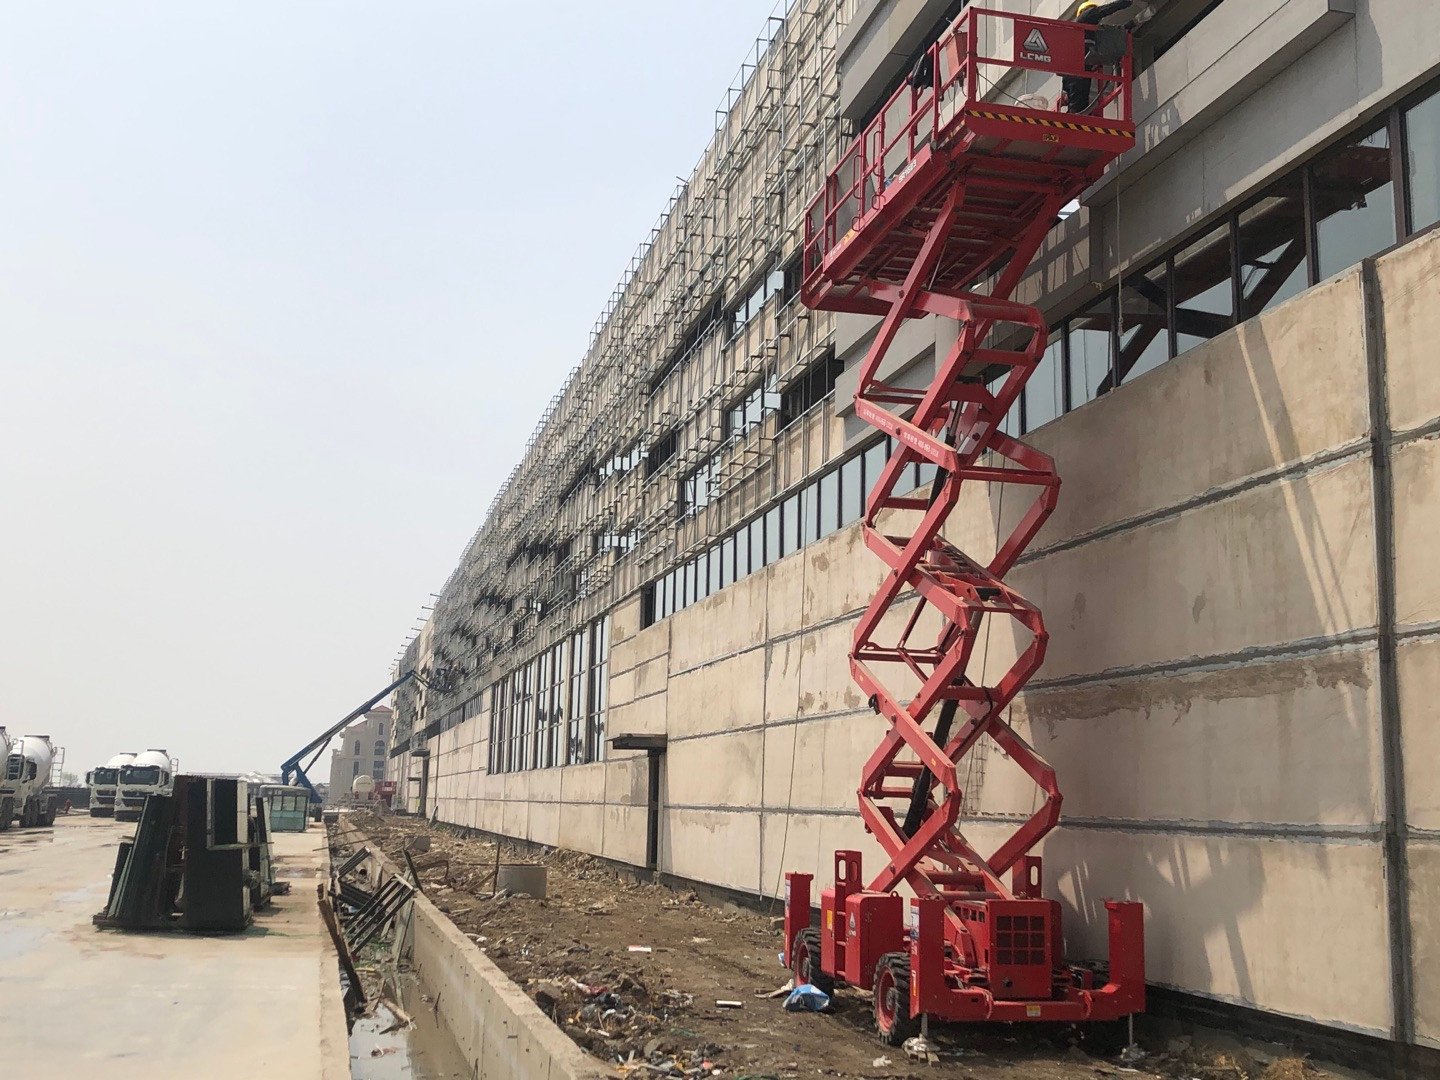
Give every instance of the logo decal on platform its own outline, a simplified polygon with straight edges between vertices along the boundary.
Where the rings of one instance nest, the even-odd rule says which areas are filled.
[[[1036,26],[1025,39],[1019,57],[1024,60],[1047,63],[1052,62],[1049,46],[1040,28]]]

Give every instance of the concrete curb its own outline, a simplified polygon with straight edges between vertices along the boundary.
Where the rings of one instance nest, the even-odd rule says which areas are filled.
[[[515,983],[423,895],[415,895],[409,932],[413,967],[466,1060],[472,1063],[476,1080],[610,1080],[621,1075],[588,1055],[557,1027]],[[344,843],[363,844],[371,851],[372,864],[392,876],[400,876],[399,870],[360,829],[342,819],[337,828]]]

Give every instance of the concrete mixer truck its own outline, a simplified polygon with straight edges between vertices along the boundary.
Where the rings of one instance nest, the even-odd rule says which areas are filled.
[[[172,794],[175,769],[175,764],[165,749],[149,749],[133,757],[133,761],[120,768],[117,796],[114,806],[114,816],[117,821],[139,821],[147,798],[150,794]]]
[[[135,760],[135,755],[130,753],[113,755],[104,765],[93,770],[87,775],[86,780],[89,791],[89,812],[91,817],[107,817],[114,814],[120,770]]]
[[[0,829],[8,828],[14,820],[21,828],[53,826],[55,814],[55,794],[49,789],[52,765],[57,753],[48,736],[21,736],[11,742],[6,752],[3,771],[0,775]]]

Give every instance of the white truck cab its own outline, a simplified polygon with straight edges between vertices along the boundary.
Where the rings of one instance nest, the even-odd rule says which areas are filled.
[[[123,767],[132,763],[137,755],[128,753],[113,755],[104,765],[93,770],[87,775],[86,780],[89,791],[89,811],[91,817],[108,817],[114,815],[120,771]]]
[[[148,749],[120,768],[117,795],[114,805],[114,818],[121,821],[139,821],[147,797],[152,794],[169,795],[173,789],[175,764],[165,749]]]

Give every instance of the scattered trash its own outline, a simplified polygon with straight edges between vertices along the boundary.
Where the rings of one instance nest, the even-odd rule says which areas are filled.
[[[634,953],[639,953],[648,954],[653,952],[653,948],[649,946],[642,946],[632,945],[627,947],[629,952]]]
[[[370,1052],[370,1057],[380,1057],[396,1053],[399,1048],[392,1046],[386,1046],[373,1048]]]
[[[690,940],[692,944],[706,944],[710,943],[711,939],[707,937],[692,937]]]
[[[1119,1061],[1124,1064],[1135,1064],[1145,1059],[1149,1055],[1136,1044],[1132,1043],[1124,1048],[1119,1055]]]
[[[760,991],[756,991],[756,996],[768,999],[773,1000],[788,996],[795,989],[795,984],[793,978],[780,987],[770,992]]]
[[[929,1063],[934,1063],[940,1060],[931,1041],[923,1034],[906,1040],[903,1046],[904,1052],[912,1059],[923,1060]]]
[[[831,997],[811,984],[806,983],[795,987],[785,1001],[784,1008],[788,1011],[801,1011],[824,1012],[829,1010],[831,1006]]]
[[[731,1009],[736,1009],[743,1008],[743,1002],[738,1000],[722,1000],[716,1000],[716,1006],[720,1008]]]
[[[877,1068],[882,1068],[892,1066],[892,1060],[885,1056],[876,1057],[872,1062],[872,1067]]]

